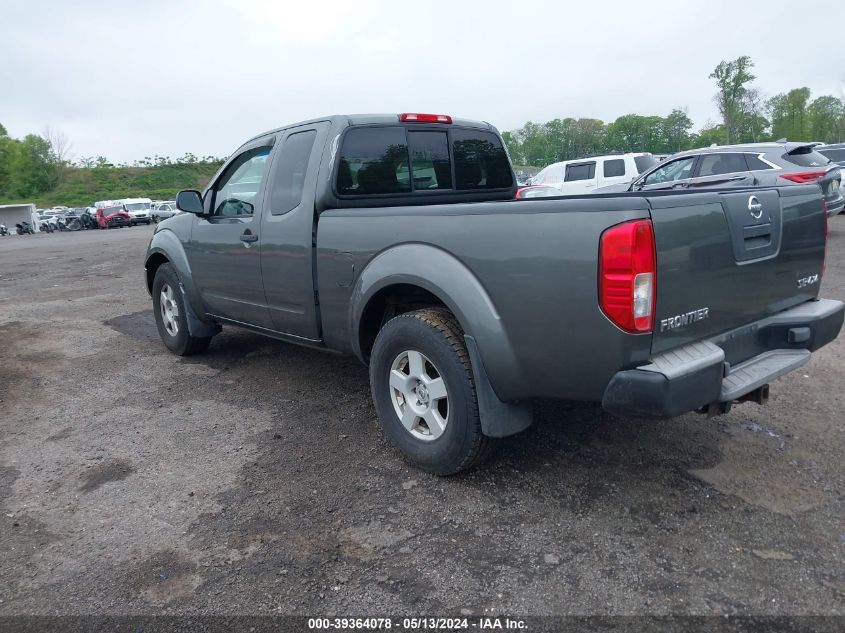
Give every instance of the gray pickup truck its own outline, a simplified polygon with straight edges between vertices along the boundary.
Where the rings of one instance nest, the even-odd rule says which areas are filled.
[[[146,281],[161,339],[173,353],[185,355],[203,351],[225,323],[285,341],[352,354],[369,366],[372,396],[386,434],[413,464],[441,476],[467,469],[488,454],[497,439],[524,430],[532,422],[532,398],[557,398],[601,402],[606,411],[662,419],[694,410],[715,415],[746,399],[764,403],[770,381],[806,363],[812,352],[837,337],[843,322],[843,303],[818,297],[825,259],[827,218],[818,185],[708,191],[648,192],[515,200],[516,180],[498,132],[489,124],[436,115],[407,114],[334,116],[291,125],[255,137],[236,150],[203,192],[182,191],[176,203],[183,213],[157,224],[145,258]]]

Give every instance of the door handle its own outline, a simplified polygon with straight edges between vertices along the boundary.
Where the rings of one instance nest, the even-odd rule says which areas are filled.
[[[259,237],[250,233],[245,233],[240,235],[240,240],[245,243],[250,243],[258,241]]]

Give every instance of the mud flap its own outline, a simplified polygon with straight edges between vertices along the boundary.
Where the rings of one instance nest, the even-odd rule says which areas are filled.
[[[219,333],[222,329],[221,325],[214,323],[208,323],[202,320],[197,316],[192,307],[183,285],[180,280],[179,287],[185,308],[189,334],[194,337],[199,338],[211,337]]]
[[[529,401],[510,403],[502,402],[498,397],[493,389],[485,370],[474,338],[468,335],[464,335],[472,367],[482,429],[485,435],[493,437],[504,437],[518,433],[529,427],[533,421],[533,404]]]

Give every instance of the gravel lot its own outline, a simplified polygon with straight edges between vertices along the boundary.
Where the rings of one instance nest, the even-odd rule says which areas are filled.
[[[409,468],[385,440],[370,402],[366,370],[356,360],[307,350],[226,328],[205,355],[181,360],[160,345],[142,278],[142,258],[152,228],[0,238],[0,614],[128,613],[353,615],[495,613],[518,614],[845,614],[845,431],[845,336],[819,352],[807,367],[773,384],[769,407],[745,404],[712,421],[693,413],[664,423],[613,418],[593,404],[542,402],[533,428],[505,442],[493,462],[467,475],[441,480]],[[845,298],[845,215],[832,219],[824,297]]]

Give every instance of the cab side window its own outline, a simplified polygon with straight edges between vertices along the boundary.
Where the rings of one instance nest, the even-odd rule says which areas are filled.
[[[267,162],[270,151],[270,147],[260,147],[246,151],[229,165],[218,181],[214,189],[214,195],[212,217],[229,217],[250,216],[254,214],[257,201],[257,196],[266,174]]]
[[[585,180],[592,180],[595,176],[595,168],[596,164],[593,160],[593,162],[574,164],[570,164],[566,166],[565,182]]]
[[[301,202],[308,165],[317,132],[313,130],[307,130],[289,135],[279,150],[282,154],[276,159],[278,166],[271,181],[270,210],[272,215],[281,215],[287,213],[298,206]]]
[[[695,157],[688,157],[666,163],[646,176],[642,183],[644,185],[651,185],[688,179],[695,161]]]
[[[625,175],[625,163],[624,159],[609,159],[604,161],[603,166],[603,177],[619,177]]]

